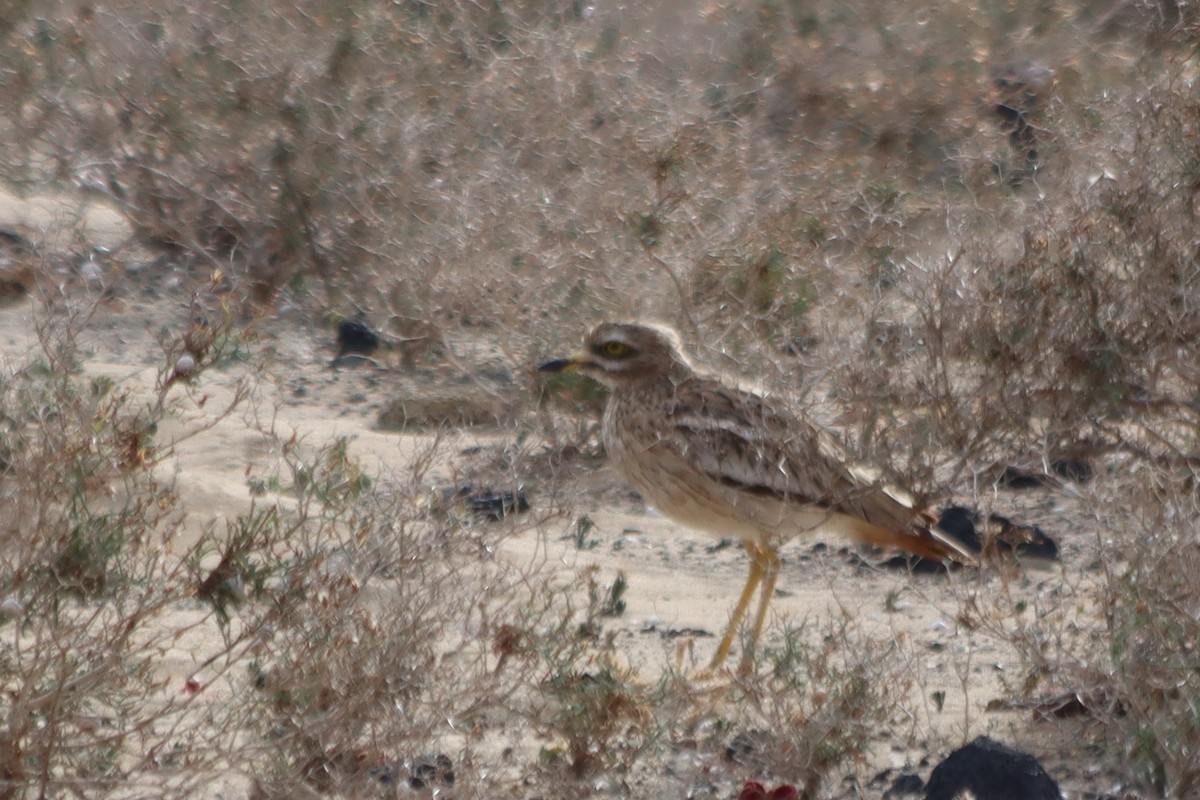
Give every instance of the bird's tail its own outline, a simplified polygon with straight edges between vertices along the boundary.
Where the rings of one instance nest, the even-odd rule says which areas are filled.
[[[938,562],[976,563],[977,554],[957,538],[939,530],[936,524],[900,530],[875,524],[861,518],[846,518],[840,527],[857,541],[877,547],[894,548]]]
[[[941,563],[975,564],[985,558],[1012,555],[1052,560],[1058,557],[1058,545],[1038,527],[1022,525],[996,514],[985,516],[963,506],[950,506],[937,511],[926,512],[910,530],[900,530],[875,524],[860,518],[843,518],[842,529],[858,541],[875,546],[894,548]]]

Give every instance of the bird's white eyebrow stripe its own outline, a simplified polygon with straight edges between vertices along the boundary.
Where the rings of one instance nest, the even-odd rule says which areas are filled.
[[[632,340],[622,332],[615,331],[592,343],[592,347],[599,347],[610,342],[618,342],[627,346],[632,346]]]

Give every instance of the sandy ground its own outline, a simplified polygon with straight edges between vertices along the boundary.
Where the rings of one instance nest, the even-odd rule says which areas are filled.
[[[965,596],[1004,591],[1035,597],[1055,593],[1065,574],[1057,567],[1002,575],[911,576],[861,565],[835,538],[822,546],[814,539],[790,542],[783,549],[784,566],[766,637],[769,642],[787,625],[809,624],[815,632],[830,620],[848,616],[863,635],[896,643],[907,658],[912,683],[910,743],[936,759],[968,739],[987,733],[1015,747],[1047,753],[1046,735],[1031,727],[1028,713],[987,711],[988,703],[1005,696],[1002,680],[1014,680],[1019,667],[1015,655],[994,638],[966,630],[957,618]],[[578,508],[595,522],[587,549],[554,532],[530,530],[507,539],[508,554],[515,559],[545,557],[568,577],[594,565],[604,585],[623,572],[629,583],[626,614],[607,623],[625,660],[649,677],[673,662],[695,668],[707,662],[743,582],[747,563],[740,547],[679,527],[639,502],[606,467],[587,478],[588,491]],[[261,343],[276,348],[275,379],[261,383],[257,406],[273,414],[276,432],[295,432],[313,447],[349,435],[352,453],[380,475],[405,468],[417,439],[376,429],[375,421],[397,377],[392,370],[367,367],[334,372],[327,368],[333,347],[328,332],[303,320],[284,318],[260,322]],[[124,290],[102,305],[82,336],[86,372],[109,377],[148,394],[164,358],[156,331],[186,319],[186,297],[165,274],[153,286]],[[193,530],[249,506],[245,470],[268,471],[279,456],[277,443],[249,426],[239,412],[186,441],[165,469],[177,474]],[[65,216],[82,213],[85,228],[96,244],[112,246],[124,235],[119,222],[104,208],[93,212],[69,202],[23,202],[0,195],[0,229],[15,225],[23,230],[60,224]],[[1085,538],[1070,535],[1058,520],[1062,497],[1024,494],[1002,497],[1023,520],[1039,524],[1060,540],[1068,568],[1088,558]],[[7,367],[26,361],[38,348],[33,332],[37,303],[27,300],[0,310],[0,363]],[[178,432],[202,427],[230,393],[239,376],[234,370],[206,372],[202,389],[211,403],[178,416]],[[925,753],[881,743],[868,770],[911,768],[928,775],[917,763]],[[165,657],[163,667],[182,683],[207,643],[189,640]],[[512,434],[478,428],[463,434],[462,444],[492,443]],[[1068,787],[1076,773],[1064,767],[1057,777]],[[114,273],[97,279],[106,285],[122,279]],[[945,697],[940,710],[933,697]]]

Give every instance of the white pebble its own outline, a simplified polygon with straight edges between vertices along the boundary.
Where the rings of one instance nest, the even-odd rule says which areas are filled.
[[[104,280],[104,272],[102,268],[93,261],[89,260],[80,267],[80,272],[85,281],[91,284],[102,284]]]
[[[195,357],[189,353],[185,353],[178,358],[175,364],[175,374],[181,377],[187,377],[195,373],[197,367],[197,363]]]
[[[17,619],[23,616],[25,611],[23,603],[15,597],[9,596],[0,601],[0,616],[9,619]]]

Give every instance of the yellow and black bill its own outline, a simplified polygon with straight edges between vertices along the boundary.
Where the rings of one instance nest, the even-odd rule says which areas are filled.
[[[577,354],[566,358],[558,358],[549,360],[542,363],[538,366],[538,371],[553,373],[576,370],[586,363],[587,359],[581,354]]]

